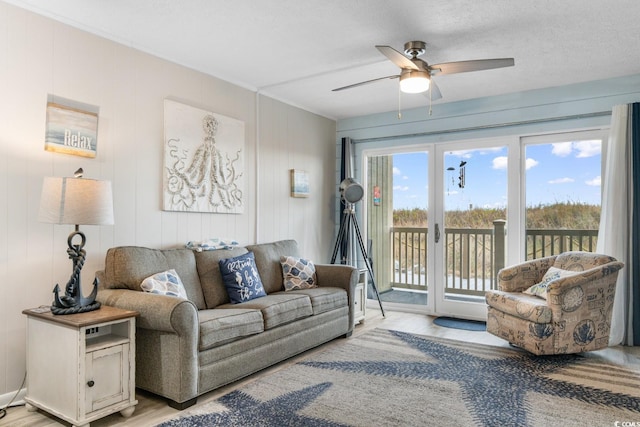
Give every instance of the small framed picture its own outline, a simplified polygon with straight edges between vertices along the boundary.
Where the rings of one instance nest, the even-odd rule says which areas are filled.
[[[290,170],[291,182],[291,197],[301,197],[299,198],[309,197],[310,192],[309,185],[309,177],[307,172],[300,170],[292,169]]]
[[[92,158],[96,158],[98,127],[99,107],[90,105],[54,96],[49,94],[47,102],[45,150],[60,153]]]

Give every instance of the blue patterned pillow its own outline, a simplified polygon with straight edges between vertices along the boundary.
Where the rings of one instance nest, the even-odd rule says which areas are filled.
[[[240,303],[264,296],[266,296],[261,279],[258,273],[253,252],[247,252],[249,253],[233,258],[219,260],[219,264],[225,286],[230,299],[231,303]]]
[[[280,260],[283,272],[285,291],[288,291],[298,289],[305,289],[317,287],[316,282],[316,272],[315,265],[310,260],[289,256],[281,256]]]
[[[186,291],[181,280],[174,269],[158,273],[157,273],[144,279],[140,286],[146,292],[169,296],[178,297],[183,299],[187,299]]]

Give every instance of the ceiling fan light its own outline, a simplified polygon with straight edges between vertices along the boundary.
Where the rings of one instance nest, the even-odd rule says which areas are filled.
[[[430,85],[430,79],[428,73],[424,71],[410,71],[406,72],[403,72],[400,77],[400,90],[405,93],[420,93],[425,92],[429,89]]]

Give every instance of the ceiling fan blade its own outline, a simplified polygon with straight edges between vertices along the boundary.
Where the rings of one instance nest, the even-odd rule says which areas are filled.
[[[420,70],[420,68],[413,63],[408,57],[396,50],[389,46],[376,45],[375,47],[392,62],[400,68],[405,69]]]
[[[337,91],[341,91],[346,89],[350,89],[356,87],[364,85],[378,81],[388,79],[393,79],[401,77],[398,75],[391,75],[393,76],[388,76],[374,79],[357,83],[342,87],[331,90],[335,92]]]
[[[430,89],[422,93],[425,97],[430,98],[433,102],[442,98],[442,95],[438,87],[435,83],[433,79],[431,79],[430,84]]]
[[[496,59],[472,60],[464,61],[443,63],[432,65],[428,68],[432,71],[436,71],[439,74],[449,74],[467,72],[514,66],[514,58],[498,58]]]

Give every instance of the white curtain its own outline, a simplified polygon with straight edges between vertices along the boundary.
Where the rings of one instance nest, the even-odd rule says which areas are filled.
[[[634,345],[629,340],[632,335],[629,309],[632,278],[633,273],[632,264],[631,242],[632,226],[632,203],[633,199],[631,179],[633,170],[632,166],[630,121],[632,105],[619,105],[613,107],[610,133],[605,156],[605,167],[602,206],[597,245],[597,252],[607,254],[625,263],[625,268],[619,271],[612,316],[610,340],[609,345],[616,345],[621,344]]]

